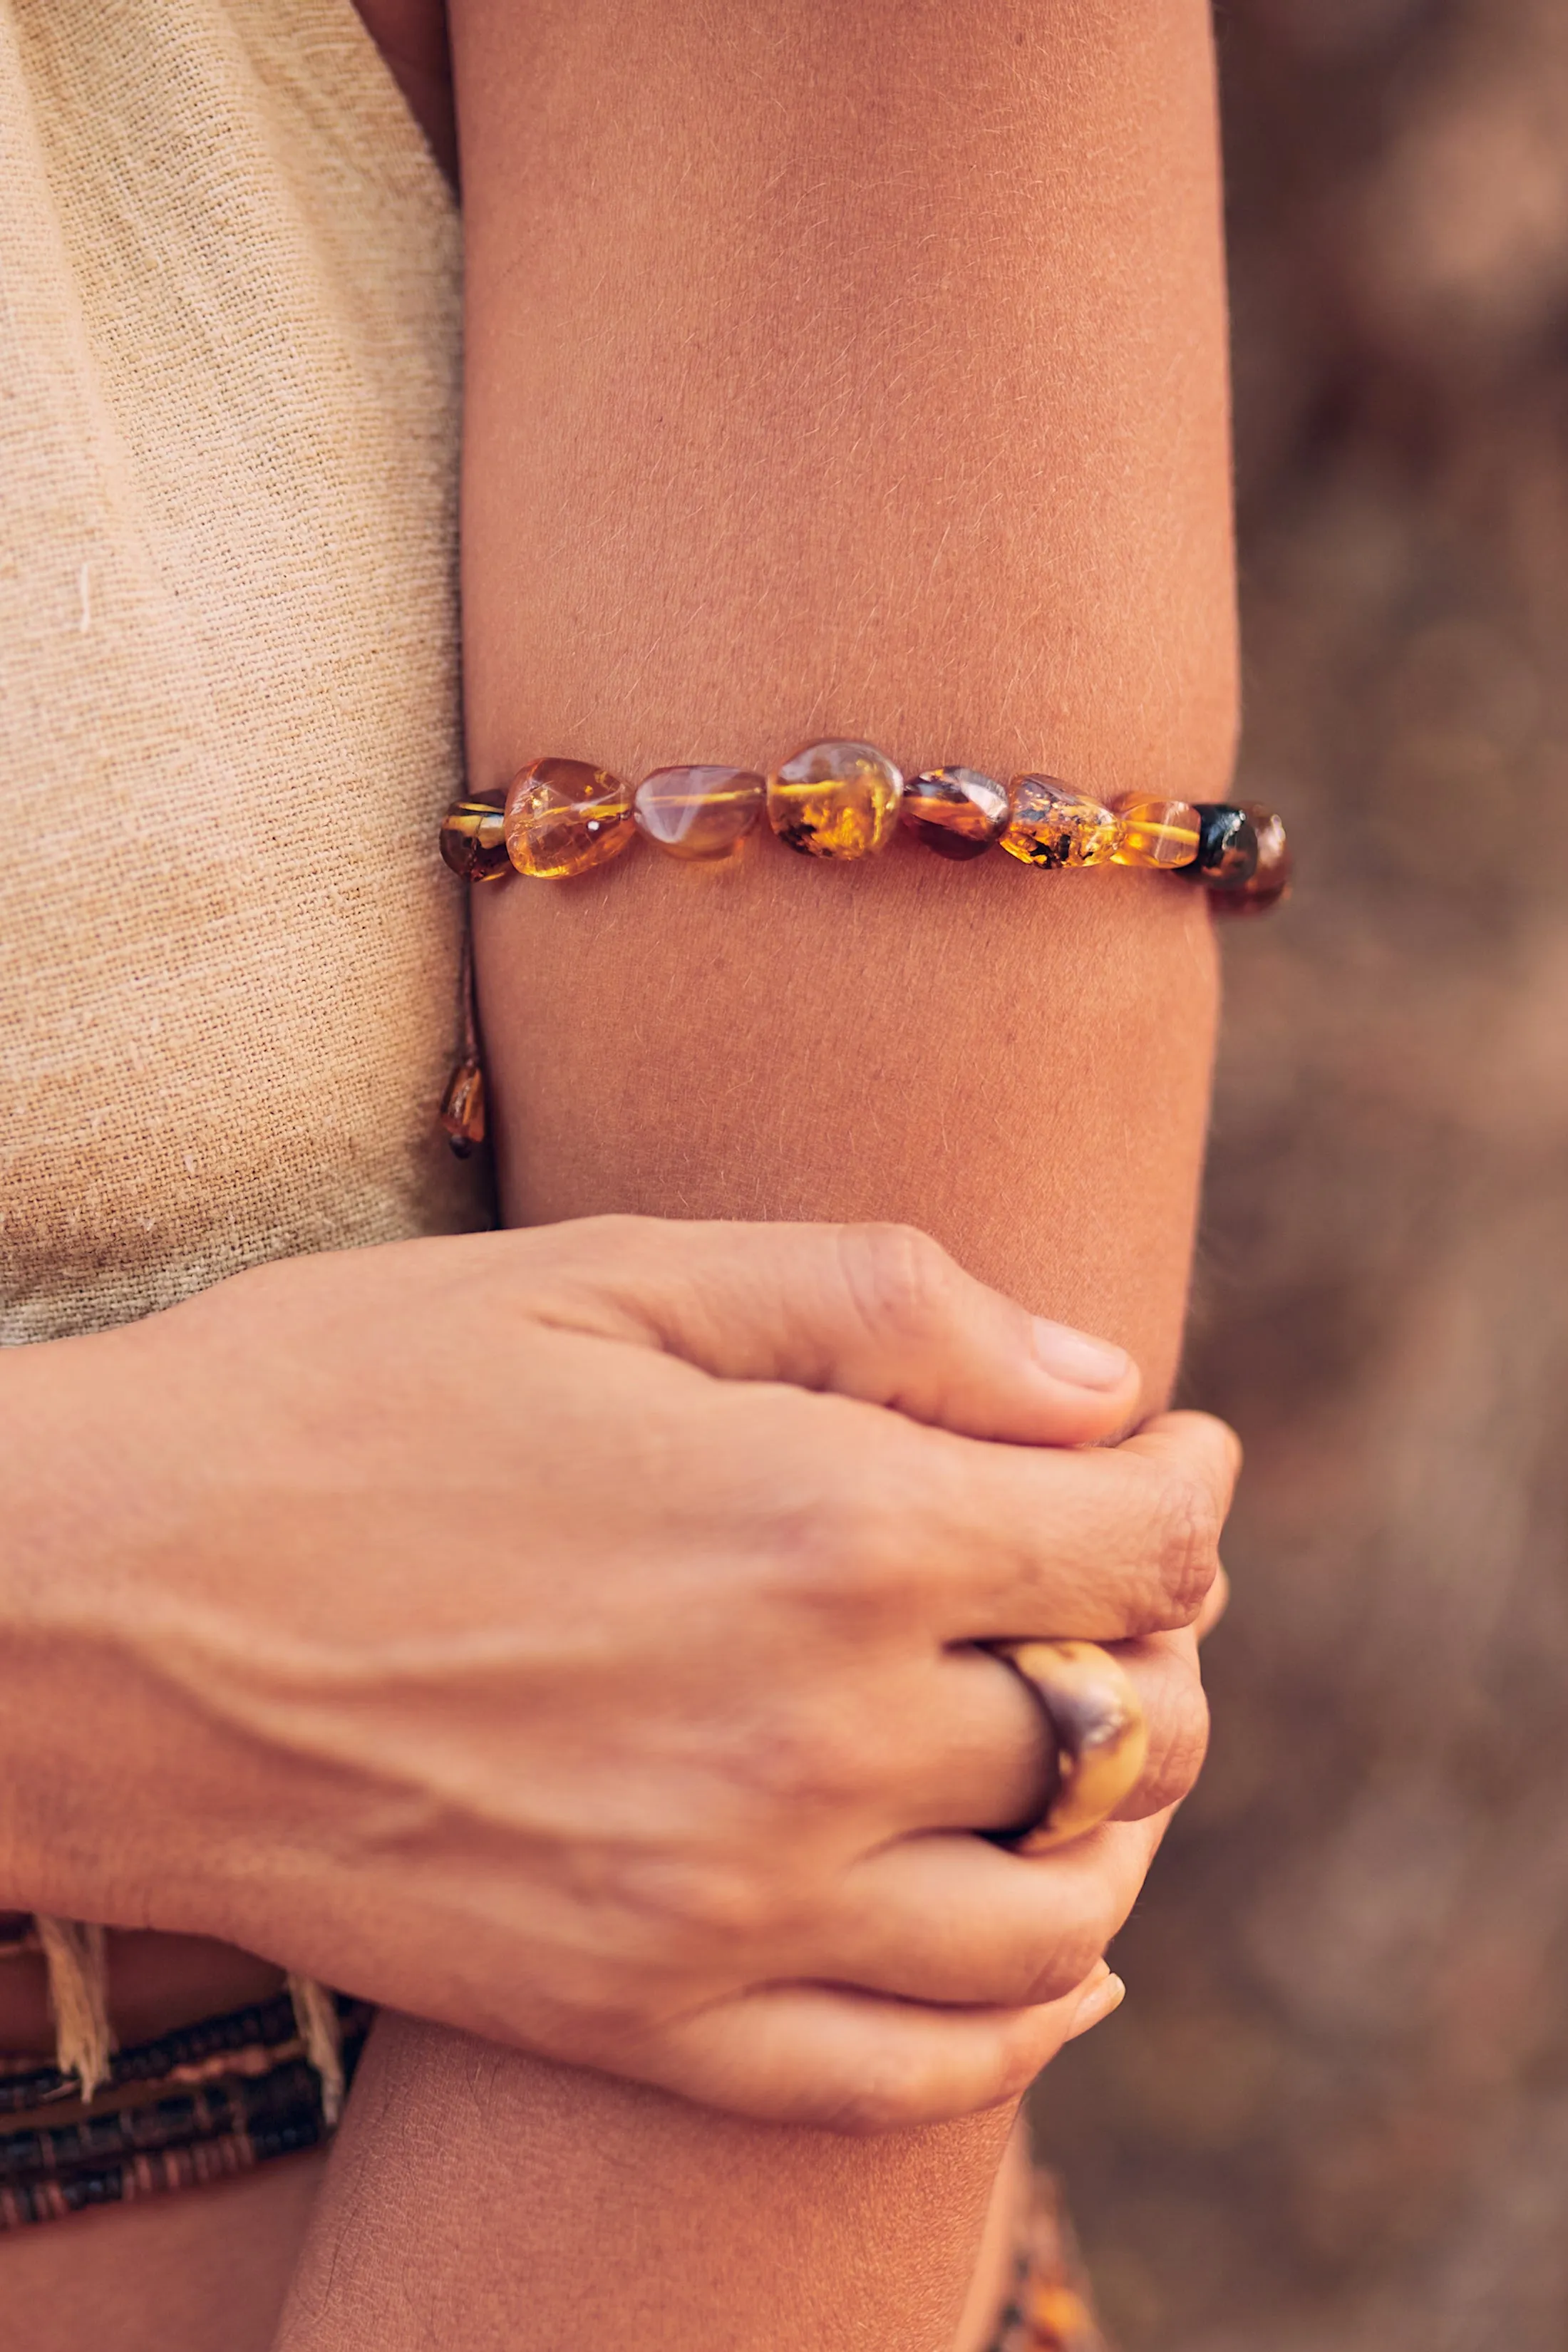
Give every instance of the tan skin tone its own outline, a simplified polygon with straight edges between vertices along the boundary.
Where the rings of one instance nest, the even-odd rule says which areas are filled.
[[[759,765],[813,734],[866,735],[908,763],[956,755],[1003,774],[1041,758],[1106,794],[1122,785],[1213,798],[1227,778],[1233,709],[1222,321],[1205,22],[1200,8],[722,10],[583,7],[507,10],[467,0],[455,12],[471,291],[466,562],[471,758],[485,784],[548,747],[637,772],[688,757]],[[697,874],[650,856],[563,889],[521,884],[480,898],[479,964],[506,1215],[528,1222],[604,1207],[673,1215],[905,1216],[1026,1304],[1114,1334],[1138,1356],[1157,1404],[1174,1367],[1202,1133],[1214,992],[1207,916],[1182,886],[1121,873],[1047,882],[1002,859],[957,870],[899,846],[873,868],[815,868],[764,842],[731,871]],[[952,2345],[970,2281],[1006,2111],[857,2148],[701,2116],[636,2087],[492,2055],[409,2025],[385,2032],[319,2212],[282,2341],[289,2352],[416,2341],[443,2320],[465,2347],[570,2342],[611,2308],[618,2333],[673,2348]],[[448,2215],[471,2198],[486,2226],[451,2232]]]
[[[23,1906],[206,1930],[421,2013],[668,2084],[753,2115],[817,2118],[854,2131],[966,2111],[1004,2096],[1107,2005],[1084,1979],[1137,1889],[1154,1814],[1191,1782],[1205,1724],[1184,1622],[1204,1595],[1234,1462],[1218,1424],[1179,1415],[1112,1450],[1057,1450],[1125,1420],[1137,1377],[1123,1355],[1089,1389],[1060,1377],[1064,1339],[898,1228],[674,1226],[623,1218],[269,1267],[139,1326],[0,1359],[11,1538],[0,1583],[13,1752],[0,1884]],[[53,2347],[265,2342],[305,2216],[310,2168],[279,2168],[238,2193],[90,2217],[4,2242],[7,2310]],[[968,1640],[1055,1623],[1121,1638],[1154,1733],[1149,1767],[1115,1827],[1028,1866],[948,1827],[1016,1821],[1038,1801],[1044,1742],[1027,1695]],[[198,2011],[210,1948],[175,1947],[155,2014],[146,1937],[141,2012],[118,2000],[129,2033]],[[455,1444],[478,1387],[521,1433],[549,1429],[549,1450]],[[7,1970],[15,2040],[44,2041],[44,2017]],[[235,2262],[251,2277],[241,2322],[233,2305]]]
[[[1221,314],[1206,26],[1199,7],[900,9],[831,11],[771,4],[717,12],[467,7],[456,22],[471,277],[467,614],[472,763],[486,782],[541,748],[595,752],[625,771],[700,755],[758,762],[816,732],[865,732],[909,761],[955,756],[1001,772],[1042,760],[1090,786],[1218,794],[1227,774],[1233,704]],[[1201,1137],[1215,979],[1205,919],[1183,885],[1120,873],[1042,878],[999,859],[963,871],[897,848],[872,871],[813,868],[766,842],[732,874],[690,875],[651,857],[560,894],[517,884],[487,908],[482,965],[508,1215],[906,1217],[1026,1305],[1113,1335],[1145,1368],[1142,1406],[1118,1400],[1120,1425],[1162,1402],[1175,1358]],[[684,2347],[952,2343],[1006,2126],[1006,2110],[864,2144],[711,2116],[655,2090],[475,2047],[452,2032],[397,2026],[383,2034],[317,2220],[284,2341],[555,2345],[601,2323],[609,2291],[641,2339]],[[224,2192],[38,2233],[3,2250],[9,2309],[50,2352],[262,2344],[315,2188],[306,2162]],[[990,1716],[988,1796],[1004,1819],[1034,1758],[1025,1717]],[[1098,1917],[1123,1910],[1155,1832],[1131,1822],[1111,1831]],[[1064,2016],[1018,2029],[981,2096],[994,2098],[1068,2030]],[[431,1984],[429,1953],[389,1995],[473,2024],[477,1992]],[[469,1397],[505,1394],[516,1364],[474,1364],[477,1293],[452,1363]],[[1184,1488],[1223,1488],[1227,1466],[1178,1424]],[[56,1403],[89,1397],[109,1343],[78,1342]],[[16,1880],[16,1898],[123,1917],[141,1912]],[[258,1896],[239,1939],[300,1961]],[[1037,1990],[1065,1995],[1059,1953]]]

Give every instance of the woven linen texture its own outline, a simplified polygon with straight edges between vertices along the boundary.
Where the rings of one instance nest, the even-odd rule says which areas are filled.
[[[455,551],[460,248],[453,200],[348,0],[0,0],[0,1341],[25,1342],[135,1318],[259,1260],[479,1223],[473,1180],[443,1151],[432,1122],[454,1039],[458,905],[433,850],[437,818],[458,782]]]

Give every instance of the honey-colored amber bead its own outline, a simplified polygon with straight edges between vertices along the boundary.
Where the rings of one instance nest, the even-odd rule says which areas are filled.
[[[1052,869],[1084,866],[1110,862],[1120,840],[1118,821],[1110,810],[1058,780],[1042,774],[1027,773],[1013,778],[1010,789],[1013,805],[1012,818],[1001,837],[1001,846],[1016,858],[1037,866]]]
[[[982,772],[959,766],[930,770],[906,781],[900,810],[900,821],[922,845],[948,859],[967,860],[984,853],[999,840],[1011,817],[1011,802],[1005,786]]]
[[[1293,857],[1280,817],[1258,803],[1242,803],[1242,812],[1252,825],[1257,844],[1257,862],[1253,872],[1240,886],[1212,887],[1208,896],[1215,913],[1250,917],[1269,911],[1289,894],[1293,870]]]
[[[452,803],[442,821],[439,835],[440,854],[450,869],[465,881],[481,882],[503,877],[512,871],[504,839],[504,793],[476,796]]]
[[[892,835],[903,790],[902,773],[881,751],[864,742],[828,740],[806,746],[769,777],[766,789],[767,814],[773,832],[792,848],[804,855],[823,858],[855,859],[882,849]]]
[[[669,855],[689,861],[716,861],[729,857],[754,825],[765,801],[765,783],[761,774],[722,766],[676,766],[657,770],[643,779],[634,795],[634,820],[643,835]]]
[[[1193,877],[1215,892],[1237,889],[1252,879],[1257,868],[1258,851],[1257,831],[1246,810],[1231,804],[1199,803],[1200,835],[1198,854],[1191,871]]]
[[[1122,865],[1165,869],[1192,866],[1198,855],[1202,823],[1197,809],[1184,802],[1129,794],[1119,797],[1110,804],[1121,828],[1113,861]]]
[[[630,790],[619,778],[585,761],[546,756],[526,765],[513,781],[507,795],[504,833],[510,861],[519,872],[538,878],[565,878],[589,871],[620,854],[635,838]]]
[[[486,1136],[485,1085],[482,1069],[476,1061],[464,1061],[454,1070],[442,1102],[438,1119],[455,1156],[467,1159]]]

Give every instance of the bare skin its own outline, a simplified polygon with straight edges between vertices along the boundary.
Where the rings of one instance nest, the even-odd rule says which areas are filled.
[[[16,1511],[0,1584],[13,1750],[0,1883],[17,1906],[213,1933],[405,2007],[761,2114],[870,2128],[1003,2097],[1087,2021],[1082,1982],[1142,1877],[1149,1816],[1188,1785],[1202,1751],[1204,1712],[1183,1624],[1203,1599],[1234,1462],[1218,1424],[1180,1415],[1111,1451],[1054,1451],[1126,1418],[1135,1370],[974,1284],[919,1237],[896,1231],[609,1221],[297,1262],[242,1276],[144,1324],[0,1358],[5,1490]],[[52,2347],[227,2343],[241,2325],[265,2341],[304,2206],[279,2168],[238,2198],[96,2216],[4,2242],[7,2308]],[[1045,1770],[1040,1721],[1016,1681],[968,1641],[1069,1622],[1119,1638],[1157,1736],[1126,1822],[1029,1868],[945,1826],[1025,1816]],[[120,1938],[112,1988],[131,2035],[260,1989],[242,1955]],[[39,2044],[44,2023],[26,1967],[7,1975],[10,2042]],[[232,2230],[243,2228],[253,2289],[241,2319],[223,2311]],[[494,1444],[461,1444],[475,1391],[497,1400]],[[180,2249],[178,2297],[137,2267]]]
[[[1093,789],[1219,797],[1229,772],[1235,700],[1217,195],[1206,14],[1198,5],[721,10],[460,4],[453,13],[471,293],[465,585],[472,764],[486,785],[547,748],[637,773],[684,758],[763,766],[813,735],[868,737],[910,766],[956,757],[1001,774],[1042,762]],[[572,887],[514,885],[479,898],[481,992],[507,1216],[525,1223],[595,1207],[673,1215],[904,1216],[1026,1304],[1115,1335],[1146,1368],[1145,1408],[1164,1397],[1180,1339],[1215,993],[1207,917],[1181,885],[1123,873],[1043,879],[999,859],[957,871],[899,845],[872,868],[812,868],[766,842],[728,871],[696,874],[647,856]],[[330,2176],[279,2344],[294,2352],[458,2340],[466,2351],[574,2341],[605,2323],[671,2352],[895,2344],[942,2352],[986,2324],[971,2290],[1006,2111],[858,2148],[701,2116],[648,2092],[389,2025]]]
[[[910,761],[958,756],[1001,772],[1042,761],[1107,793],[1127,782],[1215,797],[1227,774],[1233,694],[1212,99],[1203,11],[1174,0],[1152,9],[901,11],[895,43],[884,14],[769,7],[639,24],[602,8],[471,11],[458,21],[464,175],[474,265],[468,641],[475,770],[490,782],[531,751],[588,750],[626,770],[701,755],[760,761],[817,731],[868,733]],[[1180,886],[1117,873],[1055,881],[992,863],[963,875],[895,852],[870,874],[807,869],[768,845],[733,876],[682,876],[650,860],[580,890],[495,905],[485,973],[510,1215],[532,1220],[594,1207],[679,1214],[910,1217],[1010,1294],[1122,1340],[1145,1366],[1144,1410],[1163,1398],[1177,1348],[1214,1001],[1207,929]],[[518,2059],[490,2075],[502,2132],[480,2128],[468,2045],[415,2030],[382,2042],[384,2103],[362,2101],[289,2321],[300,2339],[342,2347],[465,2316],[468,2344],[569,2341],[603,2317],[607,2245],[636,2247],[629,2310],[650,2344],[773,2347],[785,2312],[794,2345],[950,2344],[972,2275],[1005,2116],[859,2147],[700,2116],[655,2092]],[[261,2346],[300,2237],[309,2167],[277,2167],[237,2192],[44,2231],[4,2250],[8,2315],[52,2352]],[[724,2252],[690,2230],[723,2189]],[[237,2306],[231,2248],[242,2227],[255,2273]],[[367,2291],[346,2307],[323,2288],[331,2262]]]

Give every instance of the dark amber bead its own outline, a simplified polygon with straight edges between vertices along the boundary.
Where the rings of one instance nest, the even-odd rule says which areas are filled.
[[[667,853],[683,860],[713,862],[728,857],[752,828],[763,806],[766,786],[761,774],[721,766],[680,766],[659,769],[644,778],[634,794],[634,817],[639,831]]]
[[[454,1070],[442,1102],[438,1119],[455,1156],[466,1159],[486,1137],[485,1086],[482,1069],[477,1062],[465,1061]]]
[[[1013,817],[1001,836],[1001,846],[1015,857],[1037,866],[1052,869],[1083,866],[1109,862],[1116,852],[1120,829],[1113,813],[1057,779],[1029,772],[1012,779]]]
[[[505,839],[510,861],[519,872],[539,878],[565,878],[591,870],[621,853],[635,838],[630,789],[618,778],[584,761],[547,756],[531,762],[512,782],[506,802]]]
[[[1242,810],[1253,827],[1257,844],[1257,864],[1251,876],[1239,887],[1222,887],[1210,890],[1210,903],[1215,912],[1240,916],[1261,915],[1279,904],[1289,892],[1294,860],[1280,817],[1258,803],[1243,803]]]
[[[1198,852],[1202,823],[1196,809],[1185,802],[1130,794],[1118,797],[1110,805],[1121,828],[1113,857],[1118,864],[1160,869],[1182,868],[1194,863]]]
[[[1258,847],[1256,828],[1245,809],[1228,804],[1202,803],[1196,805],[1201,826],[1197,859],[1189,870],[1194,877],[1216,892],[1237,889],[1251,880],[1258,866]]]
[[[766,804],[770,824],[782,840],[801,854],[821,858],[857,859],[883,848],[893,833],[904,783],[900,770],[872,745],[856,741],[828,740],[806,746],[768,778]]]
[[[478,795],[452,803],[443,819],[439,834],[440,853],[450,869],[465,881],[479,882],[504,877],[512,871],[504,839],[504,793],[484,796]]]
[[[967,860],[983,854],[999,840],[1012,815],[1011,801],[1006,787],[986,774],[962,767],[942,767],[907,779],[900,810],[900,821],[922,845],[948,859]]]

